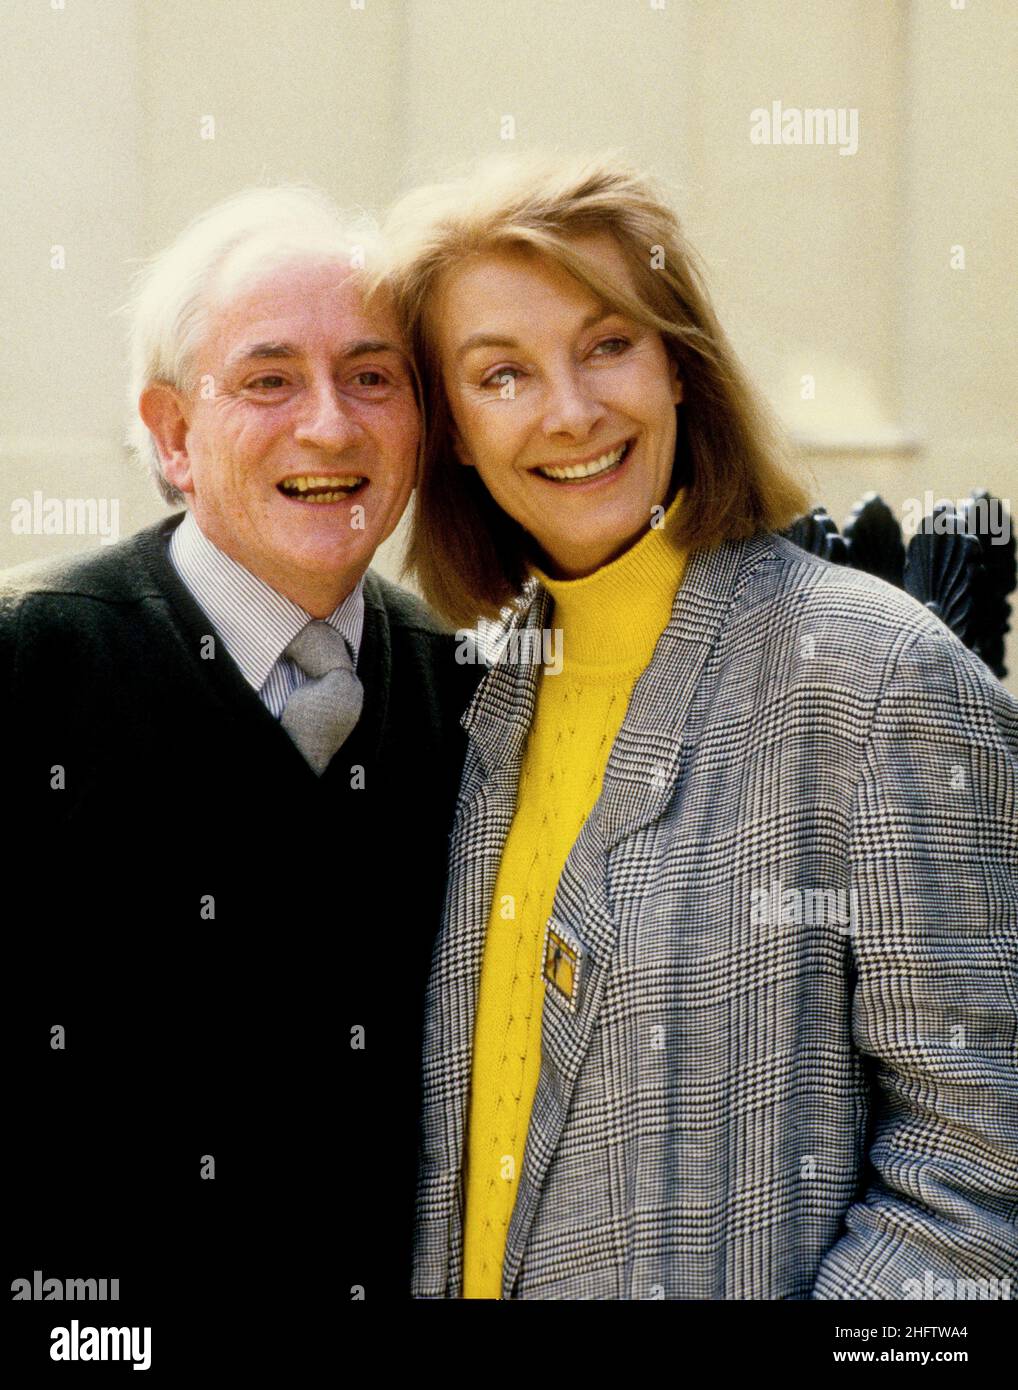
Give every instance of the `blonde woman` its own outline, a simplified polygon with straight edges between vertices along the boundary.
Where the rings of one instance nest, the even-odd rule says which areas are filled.
[[[391,280],[422,371],[428,429],[409,562],[428,602],[465,627],[503,615],[501,652],[463,719],[470,740],[451,842],[445,917],[428,988],[414,1293],[420,1298],[695,1299],[913,1298],[925,1278],[999,1280],[1016,1271],[1015,846],[1018,705],[938,620],[882,581],[820,561],[776,534],[808,505],[715,317],[673,212],[650,182],[614,161],[507,161],[405,199],[390,217]]]

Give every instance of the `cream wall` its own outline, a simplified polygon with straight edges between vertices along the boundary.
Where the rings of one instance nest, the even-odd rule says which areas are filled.
[[[723,323],[815,470],[818,492],[839,522],[864,489],[876,487],[895,508],[927,489],[956,498],[979,484],[1008,499],[1013,491],[1018,414],[1014,341],[1013,244],[1015,15],[1012,0],[837,0],[463,0],[216,0],[5,0],[8,55],[0,104],[9,231],[2,273],[7,331],[0,340],[0,459],[3,502],[0,565],[96,545],[96,538],[12,535],[10,502],[32,494],[117,499],[123,535],[164,513],[154,491],[122,452],[123,327],[112,313],[125,298],[131,262],[161,246],[194,211],[256,180],[312,179],[348,205],[378,211],[401,189],[484,152],[537,145],[574,151],[614,146],[663,177],[706,264]],[[750,111],[772,103],[857,109],[859,149],[751,144]],[[380,567],[396,568],[399,542],[387,545]],[[950,269],[951,247],[964,246],[966,269]],[[66,268],[50,268],[54,245],[65,247]],[[815,398],[803,399],[804,376],[815,379]]]

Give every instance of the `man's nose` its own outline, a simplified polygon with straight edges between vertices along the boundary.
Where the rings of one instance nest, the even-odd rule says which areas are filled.
[[[306,407],[295,429],[295,437],[298,443],[328,451],[339,451],[356,442],[364,432],[354,410],[345,402],[333,383],[329,382],[316,386],[308,392]]]
[[[571,368],[557,373],[548,380],[543,426],[547,435],[567,435],[578,439],[587,436],[604,413],[604,408],[580,370]]]

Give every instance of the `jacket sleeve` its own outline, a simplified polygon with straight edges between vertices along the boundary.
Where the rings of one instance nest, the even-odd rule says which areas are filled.
[[[869,1164],[860,1196],[845,1215],[845,1231],[823,1258],[812,1292],[813,1299],[1018,1298],[1018,705],[974,655],[946,630],[941,638],[926,631],[906,639],[879,705],[855,795],[849,845],[851,887],[858,895],[858,916],[850,937],[854,982],[852,1025],[854,1045],[864,1057],[871,1084]]]

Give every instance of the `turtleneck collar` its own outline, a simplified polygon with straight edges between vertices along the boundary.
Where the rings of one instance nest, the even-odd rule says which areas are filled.
[[[532,564],[531,572],[555,599],[551,623],[564,631],[564,660],[570,665],[619,669],[648,663],[657,640],[668,621],[676,591],[680,585],[687,557],[673,540],[685,490],[679,488],[659,527],[651,527],[623,554],[582,579],[556,580]]]

